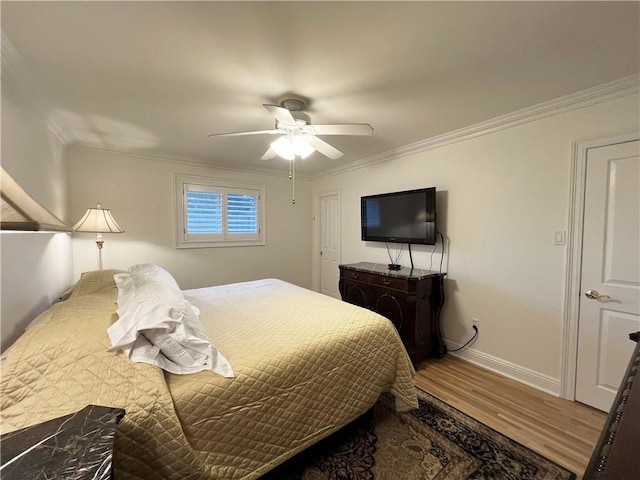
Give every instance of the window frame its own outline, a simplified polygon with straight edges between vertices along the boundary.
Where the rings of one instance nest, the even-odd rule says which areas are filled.
[[[265,184],[259,183],[243,182],[219,178],[189,175],[174,173],[174,182],[175,243],[177,248],[201,248],[243,246],[261,246],[266,245],[265,207],[266,203]],[[196,190],[222,193],[222,226],[223,232],[219,234],[187,234],[187,190],[189,186],[196,187],[189,190]],[[234,193],[245,194],[252,194],[257,193],[258,200],[256,205],[257,211],[258,234],[236,234],[228,232],[228,221],[227,196]]]

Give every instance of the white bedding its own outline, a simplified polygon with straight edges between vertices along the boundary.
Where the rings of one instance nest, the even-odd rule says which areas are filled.
[[[112,345],[112,351],[122,350],[132,361],[153,364],[173,374],[191,374],[205,370],[209,370],[226,377],[234,377],[232,367],[226,359],[213,345],[205,333],[198,317],[199,311],[186,300],[172,276],[160,266],[149,264],[142,264],[131,267],[130,271],[114,274],[114,280],[118,289],[118,320],[107,329]]]

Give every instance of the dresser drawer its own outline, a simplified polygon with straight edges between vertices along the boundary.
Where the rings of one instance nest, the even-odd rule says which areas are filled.
[[[407,291],[408,283],[406,279],[391,277],[381,275],[379,276],[373,276],[372,282],[373,284],[396,290]]]
[[[342,278],[349,280],[353,280],[369,284],[375,284],[375,279],[379,276],[368,273],[350,270],[342,270]]]
[[[350,270],[343,270],[341,275],[343,279],[356,281],[371,285],[380,286],[396,290],[406,291],[408,287],[408,283],[406,279],[392,277]]]

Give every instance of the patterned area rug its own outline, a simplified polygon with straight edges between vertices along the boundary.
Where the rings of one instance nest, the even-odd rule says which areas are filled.
[[[576,475],[422,391],[418,390],[420,406],[416,411],[400,414],[394,412],[391,396],[383,396],[376,406],[372,415],[363,416],[326,439],[283,464],[260,480],[574,480]]]

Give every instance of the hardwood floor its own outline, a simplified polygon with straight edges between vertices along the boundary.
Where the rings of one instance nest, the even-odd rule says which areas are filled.
[[[485,424],[576,473],[580,479],[583,474],[606,419],[605,413],[582,404],[561,399],[487,370],[449,354],[440,360],[428,359],[419,364],[414,382],[418,387]]]

